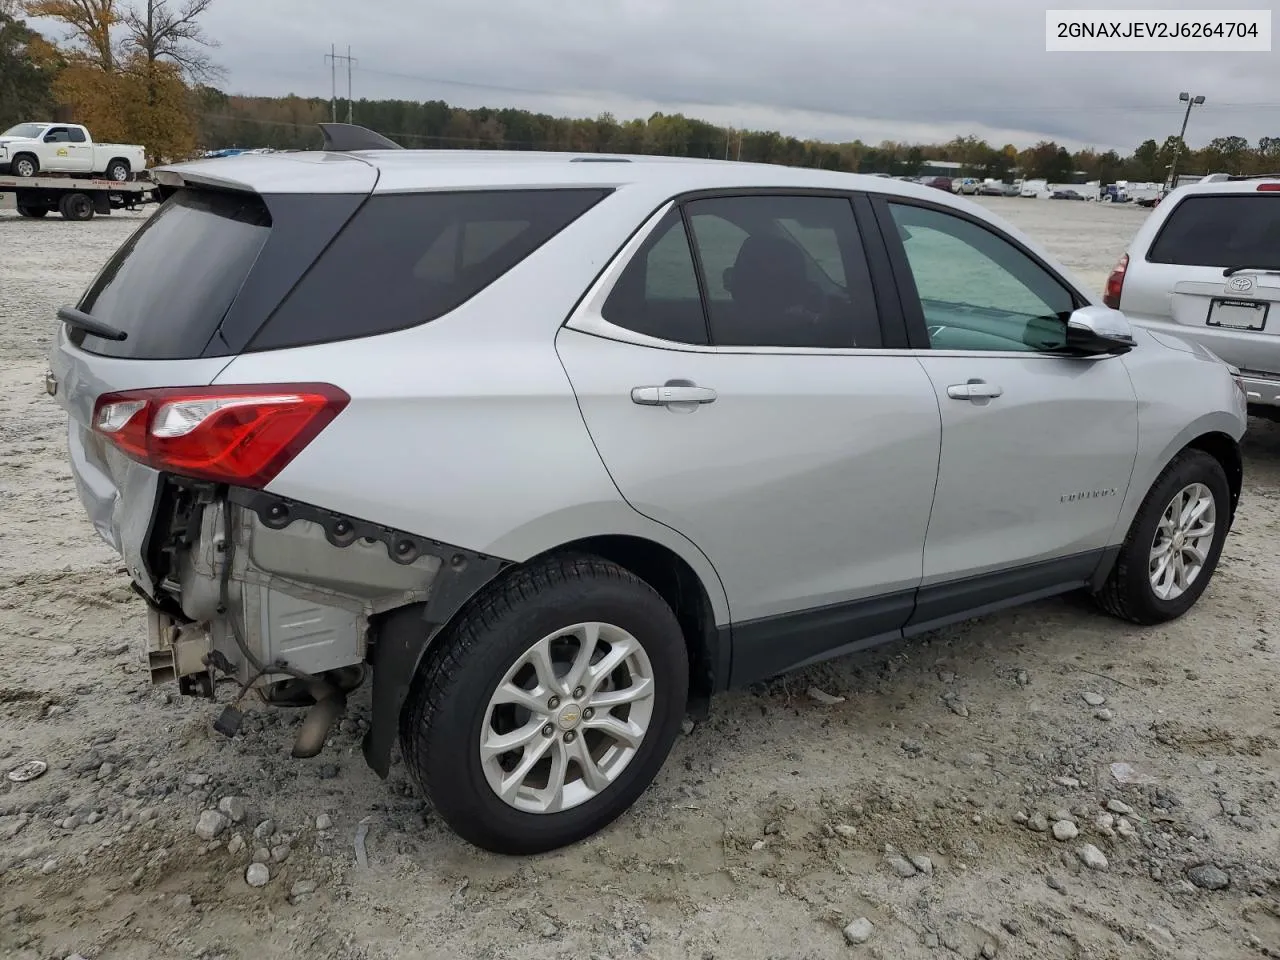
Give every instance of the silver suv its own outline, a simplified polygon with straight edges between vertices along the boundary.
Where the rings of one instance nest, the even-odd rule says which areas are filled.
[[[1280,175],[1238,177],[1215,174],[1172,191],[1143,223],[1107,281],[1104,302],[1125,312],[1133,322],[1201,344],[1241,371],[1251,414],[1280,421]]]
[[[124,560],[150,612],[148,656],[154,678],[212,697],[223,679],[237,691],[214,726],[234,736],[242,697],[253,690],[270,704],[309,705],[293,753],[315,756],[348,694],[369,675],[372,714],[364,756],[385,777],[397,736],[407,766],[440,815],[464,838],[489,850],[528,854],[580,840],[620,816],[658,773],[688,711],[699,715],[714,692],[1036,598],[1087,589],[1108,612],[1148,625],[1182,615],[1206,589],[1237,507],[1245,417],[1243,395],[1223,362],[1184,340],[1131,330],[1123,315],[1097,303],[1041,248],[970,201],[904,181],[775,166],[648,158],[402,150],[361,128],[326,125],[326,151],[191,162],[156,172],[168,200],[114,255],[74,307],[63,308],[47,386],[70,414],[69,453],[88,516]]]

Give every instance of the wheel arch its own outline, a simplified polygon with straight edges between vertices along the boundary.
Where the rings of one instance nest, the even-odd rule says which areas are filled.
[[[10,159],[10,167],[11,171],[18,160],[24,157],[31,159],[35,166],[35,173],[39,173],[42,166],[39,158],[37,154],[28,150],[16,152]]]
[[[1214,457],[1222,466],[1227,476],[1231,496],[1229,526],[1233,523],[1241,495],[1243,483],[1243,455],[1240,444],[1230,435],[1220,431],[1210,431],[1197,436],[1185,445],[1182,449],[1198,449]]]
[[[362,747],[367,764],[381,777],[387,777],[392,746],[403,723],[410,685],[427,651],[451,625],[459,620],[484,591],[524,567],[552,555],[567,553],[591,554],[617,564],[646,582],[673,608],[684,636],[690,667],[690,709],[704,713],[711,694],[725,687],[729,679],[731,650],[728,641],[727,604],[717,575],[710,583],[679,550],[657,539],[631,533],[611,533],[586,536],[550,546],[518,562],[496,560],[492,554],[477,555],[447,572],[427,602],[410,604],[375,617],[370,626],[376,638],[371,655],[373,679],[371,724]],[[724,614],[722,618],[716,607],[717,592]],[[697,552],[707,569],[710,561]]]

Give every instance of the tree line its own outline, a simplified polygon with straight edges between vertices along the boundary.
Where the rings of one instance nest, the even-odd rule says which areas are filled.
[[[222,74],[209,53],[218,43],[204,33],[198,21],[214,0],[0,0],[0,129],[24,120],[51,118],[85,123],[96,139],[143,143],[152,162],[184,159],[218,147],[314,149],[322,142],[316,123],[347,113],[321,98],[228,95],[216,86]],[[1009,180],[1014,172],[1059,183],[1088,180],[1164,181],[1176,154],[1180,172],[1280,173],[1280,137],[1262,137],[1255,145],[1240,136],[1218,137],[1198,149],[1187,149],[1176,136],[1142,142],[1130,155],[1086,149],[1073,152],[1049,139],[1021,149],[1012,144],[994,145],[972,134],[938,144],[801,139],[778,132],[727,128],[681,114],[655,113],[646,119],[620,120],[605,112],[593,119],[559,117],[511,108],[459,108],[442,101],[360,100],[350,105],[353,119],[409,147],[613,152],[731,159],[857,172],[917,176],[931,160],[962,164],[962,175]],[[22,21],[23,14],[53,19],[65,28],[62,36],[48,40]]]

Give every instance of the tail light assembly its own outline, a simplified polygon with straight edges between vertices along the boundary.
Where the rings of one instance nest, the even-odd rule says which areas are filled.
[[[149,389],[105,394],[96,402],[92,429],[130,458],[159,470],[181,476],[252,488],[263,488],[319,434],[349,404],[350,396],[332,384],[297,383]]]
[[[1103,299],[1104,304],[1113,309],[1119,309],[1125,276],[1129,262],[1129,256],[1126,252],[1119,259],[1106,281]]]

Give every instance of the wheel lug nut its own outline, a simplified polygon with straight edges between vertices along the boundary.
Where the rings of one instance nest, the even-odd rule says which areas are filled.
[[[574,699],[579,699],[583,696],[585,692],[585,687],[579,686],[574,689],[572,694]]]
[[[548,708],[553,710],[558,708],[560,705],[560,698],[555,696],[554,696],[549,699],[548,704]]]
[[[583,719],[590,720],[594,715],[594,709],[589,707],[584,709],[583,714]]]
[[[550,724],[546,724],[542,729],[542,733],[544,737],[549,737],[553,736],[554,732],[554,727]]]
[[[576,738],[576,733],[573,731],[569,731],[564,734],[564,740],[567,744],[573,742]]]

